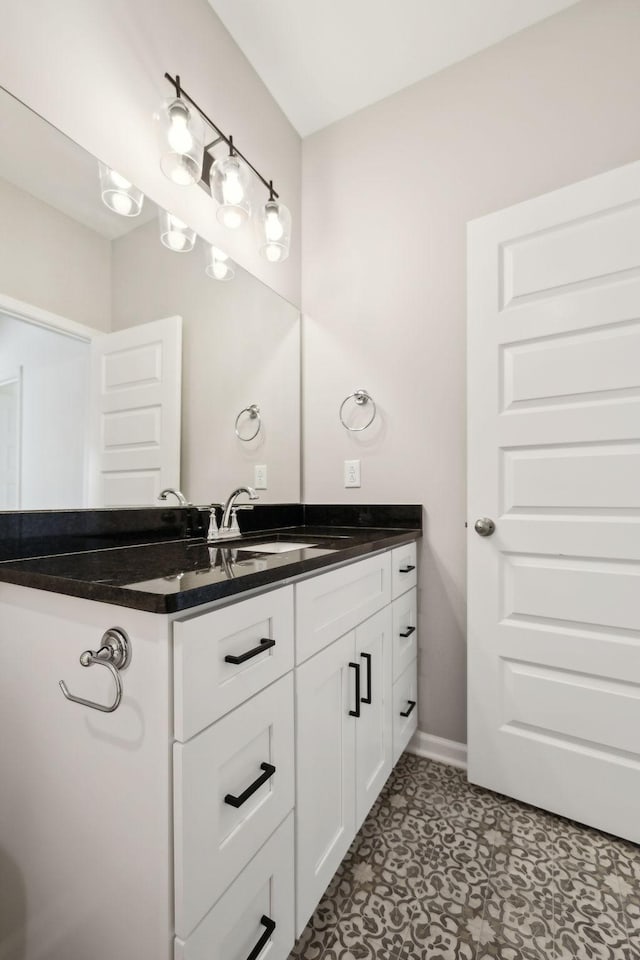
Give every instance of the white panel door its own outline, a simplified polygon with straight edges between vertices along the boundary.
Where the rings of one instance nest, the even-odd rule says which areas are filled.
[[[182,319],[176,316],[144,324],[94,338],[91,343],[90,413],[89,424],[89,504],[94,507],[139,506],[155,504],[159,492],[166,486],[180,487],[181,356]]]
[[[640,162],[478,220],[469,226],[468,396],[469,404],[469,497],[468,502],[469,626],[469,780],[635,841],[640,841],[640,394]],[[482,516],[495,521],[495,534],[482,537],[473,528]]]

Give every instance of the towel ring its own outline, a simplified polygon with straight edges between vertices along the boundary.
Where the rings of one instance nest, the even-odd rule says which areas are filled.
[[[235,432],[237,437],[243,442],[249,442],[256,438],[261,429],[262,423],[261,424],[260,410],[257,404],[252,404],[240,411],[235,421]],[[255,432],[249,437],[245,437],[241,436],[238,427],[239,422],[243,414],[247,413],[252,421],[257,419],[257,426]]]
[[[363,389],[357,389],[350,395],[345,398],[340,406],[339,413],[340,420],[343,426],[350,432],[360,432],[366,429],[372,424],[376,417],[377,409],[375,402],[369,393]],[[343,417],[343,411],[345,406],[352,397],[358,406],[366,405],[370,401],[372,405],[372,413],[370,418],[363,426],[357,427],[348,426]]]

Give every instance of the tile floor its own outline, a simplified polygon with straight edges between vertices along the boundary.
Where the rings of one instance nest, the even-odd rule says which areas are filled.
[[[398,764],[291,955],[290,960],[551,960],[640,960],[640,847],[470,785],[461,770],[405,754]]]

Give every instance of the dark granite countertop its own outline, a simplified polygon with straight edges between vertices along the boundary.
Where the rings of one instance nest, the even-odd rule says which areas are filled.
[[[420,528],[325,526],[306,525],[249,532],[239,540],[208,544],[202,539],[178,539],[20,559],[0,561],[0,581],[162,614],[174,613],[266,586],[275,586],[335,564],[364,557],[371,553],[410,542],[421,536]],[[284,541],[312,545],[282,553],[261,553],[251,549],[260,543]]]

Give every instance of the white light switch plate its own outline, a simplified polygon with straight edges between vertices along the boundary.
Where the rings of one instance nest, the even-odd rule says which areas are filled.
[[[344,460],[344,484],[345,488],[361,486],[360,465],[360,460]]]
[[[254,489],[267,489],[267,465],[254,465]]]

